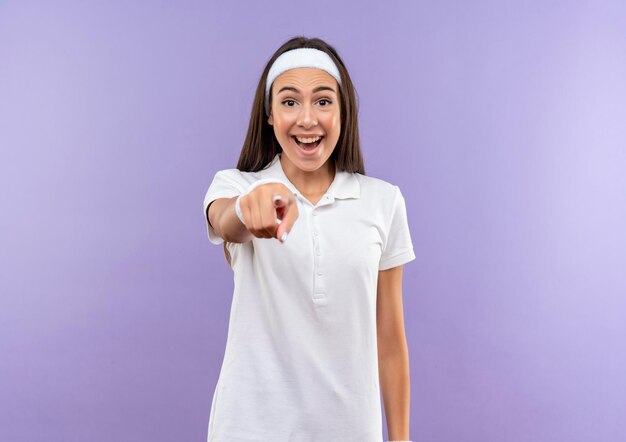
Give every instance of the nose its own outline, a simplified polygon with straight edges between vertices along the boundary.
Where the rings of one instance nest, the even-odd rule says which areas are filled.
[[[309,128],[317,124],[317,120],[313,106],[311,104],[305,103],[301,108],[298,116],[298,120],[297,124],[302,127]]]

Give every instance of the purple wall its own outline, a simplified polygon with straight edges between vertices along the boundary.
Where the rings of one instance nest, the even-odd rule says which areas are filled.
[[[225,346],[233,278],[220,248],[208,242],[201,210],[203,196],[216,170],[235,166],[244,137],[253,93],[265,61],[282,42],[295,35],[320,36],[335,46],[346,61],[359,93],[361,131],[367,174],[399,184],[405,197],[417,260],[405,266],[404,300],[412,379],[411,436],[415,442],[614,442],[626,440],[626,60],[626,4],[622,2],[472,2],[458,1],[374,3],[321,1],[304,7],[290,2],[82,2],[0,1],[0,440],[14,442],[205,441],[211,398]]]

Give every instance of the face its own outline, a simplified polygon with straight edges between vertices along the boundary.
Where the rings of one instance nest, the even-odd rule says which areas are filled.
[[[316,170],[325,165],[335,148],[340,135],[341,128],[338,84],[334,77],[322,70],[313,68],[299,68],[289,70],[277,77],[273,84],[271,107],[271,112],[267,122],[273,126],[275,135],[283,150],[283,160],[302,171],[311,172]],[[322,137],[315,147],[301,147],[295,137],[313,138]]]

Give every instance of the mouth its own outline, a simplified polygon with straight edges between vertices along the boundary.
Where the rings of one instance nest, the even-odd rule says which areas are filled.
[[[295,136],[292,136],[293,141],[306,153],[311,153],[315,151],[315,150],[319,145],[322,141],[324,137],[319,137],[319,139],[310,143],[306,143],[298,140]]]

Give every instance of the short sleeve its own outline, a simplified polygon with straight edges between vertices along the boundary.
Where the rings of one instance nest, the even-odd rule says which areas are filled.
[[[241,173],[238,169],[225,169],[217,172],[204,197],[203,210],[203,216],[205,220],[209,241],[217,245],[224,243],[223,237],[218,236],[209,222],[206,211],[210,203],[219,198],[231,198],[244,193],[246,188],[246,182]]]
[[[391,216],[387,227],[387,234],[383,245],[383,249],[379,264],[379,270],[385,270],[408,263],[416,258],[413,249],[407,217],[405,201],[403,196],[398,186],[395,186],[394,203]]]

